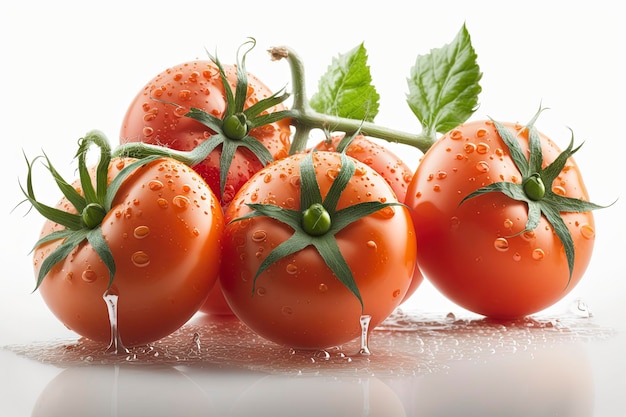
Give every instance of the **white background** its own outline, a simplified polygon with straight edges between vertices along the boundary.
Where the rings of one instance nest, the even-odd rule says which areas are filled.
[[[573,129],[578,142],[586,142],[576,158],[594,203],[607,204],[624,195],[624,151],[626,107],[624,81],[625,35],[623,16],[617,2],[607,0],[556,2],[529,0],[523,2],[473,1],[402,2],[393,0],[348,2],[319,0],[315,2],[181,1],[36,2],[5,2],[0,8],[0,40],[2,47],[0,106],[4,163],[1,256],[3,273],[0,282],[0,345],[73,337],[48,311],[37,293],[31,293],[34,281],[29,253],[44,220],[34,211],[26,215],[27,205],[14,208],[22,199],[17,181],[25,179],[24,151],[30,158],[45,151],[61,172],[72,179],[75,167],[72,160],[77,139],[91,129],[102,129],[115,145],[123,115],[132,98],[147,81],[166,67],[205,56],[205,50],[217,51],[223,63],[234,62],[236,48],[249,36],[257,39],[257,48],[248,56],[247,67],[275,91],[291,82],[286,62],[271,62],[264,49],[285,44],[294,47],[306,64],[308,93],[312,94],[331,59],[363,42],[368,51],[372,76],[381,98],[377,124],[416,133],[421,129],[404,100],[408,90],[406,79],[417,56],[451,41],[464,22],[468,27],[483,75],[480,107],[472,119],[491,117],[501,120],[527,122],[541,103],[552,110],[542,114],[537,127],[564,147]],[[623,329],[626,270],[623,265],[625,227],[623,198],[610,208],[596,212],[596,251],[584,280],[556,309],[575,298],[584,298],[600,323]],[[9,374],[24,391],[20,393],[26,411],[55,371],[20,361],[19,368],[8,365]],[[425,283],[409,304],[423,311],[450,311],[456,308]],[[47,203],[54,204],[60,195],[44,180],[45,170],[37,171],[38,196]],[[421,153],[402,146],[393,146],[414,167]],[[617,371],[597,377],[604,383],[622,374]],[[8,404],[8,398],[0,394],[0,409]]]

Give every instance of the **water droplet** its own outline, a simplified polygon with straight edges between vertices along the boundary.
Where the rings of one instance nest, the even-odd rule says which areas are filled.
[[[138,239],[142,239],[149,235],[150,233],[150,228],[147,226],[143,225],[135,228],[133,233],[134,237]]]
[[[291,275],[293,275],[297,274],[298,270],[298,266],[296,264],[292,263],[291,263],[286,266],[286,272]]]
[[[163,198],[159,198],[158,200],[157,198],[157,203],[159,206],[160,207],[164,209],[168,208],[169,204],[167,200]]]
[[[542,249],[538,248],[535,248],[532,253],[532,257],[533,259],[538,261],[543,259],[545,257],[545,253]]]
[[[477,144],[476,148],[476,152],[480,154],[485,154],[489,152],[490,148],[490,147],[487,143],[481,142]]]
[[[563,187],[559,185],[557,185],[552,187],[552,191],[556,194],[558,195],[565,196],[566,194],[566,189]]]
[[[460,219],[458,217],[454,216],[450,218],[450,224],[451,228],[455,229],[459,227],[460,223]]]
[[[283,306],[281,309],[281,313],[286,316],[291,316],[293,315],[293,311],[292,307],[288,306]]]
[[[527,241],[533,240],[535,238],[535,234],[534,231],[530,230],[531,231],[527,231],[522,234],[522,238]]]
[[[443,171],[439,171],[436,176],[437,176],[438,179],[444,179],[448,176],[447,172]]]
[[[256,293],[258,296],[262,296],[266,295],[266,289],[263,287],[259,287],[258,289],[257,287]]]
[[[117,317],[118,295],[112,287],[103,294],[103,298],[106,304],[111,332],[110,344],[106,350],[107,353],[118,354],[128,354],[130,351],[123,345],[121,337],[118,330],[118,315]]]
[[[149,137],[149,136],[153,135],[154,131],[154,129],[150,127],[147,126],[142,129],[142,132],[145,137]]]
[[[326,175],[330,180],[334,181],[338,174],[339,174],[339,170],[335,168],[330,168],[326,171]]]
[[[393,291],[392,296],[393,298],[397,298],[401,293],[401,290],[399,289],[397,289]]]
[[[395,216],[395,211],[392,206],[387,206],[380,210],[375,213],[375,215],[384,219],[389,219]]]
[[[125,165],[125,161],[122,159],[118,160],[115,165],[116,169],[121,170],[123,169]]]
[[[376,250],[377,249],[377,245],[375,241],[371,240],[369,242],[368,240],[366,244],[368,248]]]
[[[320,283],[318,287],[318,290],[323,293],[324,293],[328,291],[328,286],[326,284],[322,283]]]
[[[485,173],[489,171],[489,164],[485,161],[478,161],[475,166],[476,170],[480,172],[481,173]]]
[[[134,252],[131,256],[131,260],[134,265],[138,267],[144,267],[148,266],[150,262],[150,258],[148,254],[146,252],[142,251],[136,251],[138,252]]]
[[[185,209],[189,206],[190,202],[190,200],[186,197],[182,195],[177,195],[173,197],[172,202],[174,206],[180,209]]]
[[[511,229],[513,226],[513,221],[509,219],[505,219],[503,223],[503,227],[506,229]]]
[[[461,130],[457,129],[455,129],[450,132],[449,137],[453,140],[460,140],[463,138],[463,134]]]
[[[469,154],[473,153],[476,149],[476,145],[473,143],[468,143],[464,145],[464,149],[465,153]]]
[[[513,260],[517,262],[521,260],[522,259],[521,255],[517,252],[516,251],[513,255]]]
[[[579,298],[578,298],[573,301],[571,309],[575,315],[581,318],[590,318],[594,316],[589,308],[589,307],[585,301]]]
[[[289,181],[291,185],[299,189],[301,184],[301,178],[299,175],[295,175],[291,177],[290,177]]]
[[[484,138],[488,136],[489,134],[488,130],[484,128],[478,128],[476,132],[476,137],[479,138]]]
[[[590,239],[594,238],[595,234],[595,231],[593,227],[587,224],[581,226],[580,230],[582,235],[585,239]]]
[[[271,182],[272,178],[272,174],[268,172],[268,174],[267,172],[263,178],[263,180],[266,184],[267,183]]]
[[[148,184],[149,189],[153,191],[157,191],[162,189],[164,185],[163,184],[161,181],[157,180],[151,180]]]
[[[97,273],[93,270],[90,269],[86,269],[82,274],[81,276],[82,280],[89,283],[94,282],[98,278]]]
[[[262,242],[266,240],[267,234],[264,230],[257,230],[253,232],[252,237],[251,237],[253,241],[258,242]]]
[[[507,239],[503,238],[496,238],[494,242],[494,247],[499,251],[507,251],[509,248],[509,243]]]
[[[439,184],[435,184],[433,187],[433,191],[438,192],[442,191],[441,190],[441,188]]]
[[[371,354],[368,344],[369,332],[369,327],[371,319],[371,315],[363,315],[360,317],[361,335],[361,344],[358,354],[366,356]]]

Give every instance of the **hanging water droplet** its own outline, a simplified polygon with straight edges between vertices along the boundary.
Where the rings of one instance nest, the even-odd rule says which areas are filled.
[[[369,327],[371,319],[371,315],[363,315],[360,317],[361,337],[361,343],[360,348],[358,354],[366,356],[371,354],[368,344],[369,334]]]
[[[123,345],[121,337],[118,330],[118,317],[117,313],[118,307],[118,295],[112,287],[103,294],[103,298],[106,304],[111,332],[111,340],[106,352],[114,354],[128,354],[129,350]]]

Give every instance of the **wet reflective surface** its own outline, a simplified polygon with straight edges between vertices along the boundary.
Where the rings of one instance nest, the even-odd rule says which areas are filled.
[[[262,416],[302,415],[307,416],[448,416],[452,415],[563,416],[598,416],[599,405],[598,372],[607,372],[606,365],[624,367],[601,355],[603,350],[613,351],[624,338],[615,328],[601,325],[581,300],[575,300],[561,313],[508,322],[497,322],[469,315],[437,314],[399,310],[369,335],[370,356],[360,353],[360,340],[322,351],[298,351],[261,339],[235,319],[199,315],[174,334],[153,344],[129,349],[128,354],[110,354],[104,346],[83,339],[47,341],[4,346],[0,353],[1,362],[16,364],[14,377],[38,378],[39,392],[30,392],[29,404],[32,416],[131,416],[135,415],[170,416],[184,409],[185,415]],[[614,408],[620,404],[618,397],[611,397],[607,404]]]

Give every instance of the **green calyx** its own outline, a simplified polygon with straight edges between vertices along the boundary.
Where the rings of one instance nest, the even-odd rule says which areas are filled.
[[[254,295],[256,279],[272,264],[309,246],[314,246],[320,256],[333,273],[357,298],[363,309],[363,301],[351,270],[340,250],[335,235],[349,225],[362,218],[389,206],[402,205],[398,202],[383,203],[379,201],[363,202],[337,210],[337,205],[340,197],[356,170],[355,162],[344,153],[340,153],[341,167],[326,196],[322,198],[314,166],[313,152],[309,152],[302,160],[300,164],[301,191],[300,196],[300,210],[288,209],[272,204],[261,204],[255,203],[247,204],[253,211],[232,221],[233,222],[260,216],[267,216],[290,226],[294,231],[293,235],[274,249],[263,261],[255,275],[252,291]]]
[[[525,202],[528,207],[528,218],[524,229],[515,235],[534,230],[538,226],[541,216],[544,216],[563,245],[567,260],[569,271],[568,286],[572,276],[575,258],[575,249],[571,234],[560,213],[565,212],[585,212],[605,207],[586,201],[557,194],[552,190],[551,186],[563,169],[567,161],[580,147],[573,148],[574,140],[573,134],[567,148],[551,163],[544,168],[544,164],[540,138],[534,123],[543,109],[541,107],[528,125],[518,132],[512,132],[499,122],[494,121],[496,129],[506,146],[514,162],[522,177],[521,183],[504,182],[495,182],[479,189],[464,198],[459,205],[470,199],[486,193],[499,192],[515,200]],[[528,129],[529,157],[525,156],[516,137],[524,129]]]
[[[86,241],[92,246],[109,270],[109,287],[112,283],[116,272],[114,259],[110,249],[102,234],[100,226],[107,213],[111,210],[111,205],[117,191],[129,174],[141,165],[146,164],[158,158],[156,155],[125,166],[109,185],[107,176],[111,157],[111,149],[104,135],[98,131],[92,131],[79,141],[79,148],[77,154],[81,193],[73,186],[62,178],[49,159],[44,155],[47,163],[46,167],[53,177],[62,194],[75,209],[77,214],[46,205],[37,200],[33,189],[32,174],[34,163],[40,156],[31,161],[26,160],[28,171],[25,190],[20,183],[20,187],[28,202],[45,218],[64,227],[43,237],[36,242],[34,248],[48,242],[62,240],[62,242],[42,263],[38,276],[35,290],[39,287],[45,277],[55,265],[67,257],[77,246]],[[90,146],[94,144],[100,148],[100,159],[95,172],[95,178],[93,182],[86,164],[86,155]]]
[[[249,45],[248,49],[242,54],[236,65],[237,73],[237,80],[234,93],[227,78],[224,68],[219,59],[206,52],[218,68],[226,96],[226,110],[221,119],[199,108],[192,108],[184,115],[200,122],[215,133],[211,138],[202,142],[193,150],[185,152],[143,143],[128,143],[121,146],[114,152],[114,156],[128,156],[139,158],[151,155],[158,155],[170,157],[180,161],[192,167],[204,161],[215,148],[222,146],[220,162],[220,196],[224,193],[228,173],[236,151],[239,147],[248,148],[264,166],[274,159],[266,147],[256,138],[250,135],[252,129],[279,121],[289,117],[289,113],[285,110],[273,112],[267,112],[267,110],[285,101],[290,95],[281,90],[268,97],[263,99],[244,109],[247,98],[248,86],[248,77],[245,64],[246,56],[256,45],[256,41],[252,38],[239,48]]]

